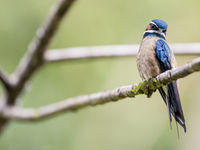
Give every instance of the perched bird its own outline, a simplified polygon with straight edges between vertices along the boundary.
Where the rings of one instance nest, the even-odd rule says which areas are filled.
[[[145,33],[144,31],[143,39],[141,43],[137,57],[137,65],[140,75],[143,79],[149,79],[155,77],[160,74],[168,70],[170,70],[176,67],[176,61],[173,53],[170,49],[167,43],[165,38],[168,25],[164,21],[156,19],[157,20],[152,20],[147,27]],[[168,85],[159,88],[159,91],[167,107],[169,115],[170,123],[171,124],[172,120],[171,113],[174,117],[176,122],[177,122],[183,127],[185,132],[186,132],[186,128],[184,116],[182,109],[178,90],[177,81],[174,81]]]

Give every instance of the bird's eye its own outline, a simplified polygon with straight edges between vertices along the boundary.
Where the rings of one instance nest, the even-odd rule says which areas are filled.
[[[151,24],[151,29],[154,30],[160,30],[155,26],[157,25]]]
[[[166,29],[164,29],[163,31],[165,34],[166,30]]]

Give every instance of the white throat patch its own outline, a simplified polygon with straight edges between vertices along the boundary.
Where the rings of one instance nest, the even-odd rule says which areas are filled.
[[[156,33],[164,37],[165,37],[165,34],[161,32],[153,30],[148,30],[144,32],[144,34],[147,33]]]

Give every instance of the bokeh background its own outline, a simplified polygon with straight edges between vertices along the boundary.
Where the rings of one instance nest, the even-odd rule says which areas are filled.
[[[170,130],[168,115],[167,110],[159,94],[155,93],[149,100],[143,94],[133,99],[127,99],[114,103],[88,108],[72,113],[63,114],[49,120],[33,123],[11,122],[0,138],[0,149],[3,150],[99,150],[131,150],[135,149],[146,150],[185,150],[189,149],[200,150],[200,109],[199,90],[200,73],[196,73],[180,80],[180,92],[187,125],[187,133],[185,134],[180,126],[180,139],[177,138],[176,125],[172,123],[173,129]],[[62,48],[80,46],[109,45],[114,44],[139,44],[146,26],[151,19],[159,18],[165,20],[169,26],[167,38],[170,43],[185,42],[199,42],[200,36],[199,32],[200,22],[200,0],[170,0],[166,1],[160,0],[77,0],[63,22],[50,47],[51,48]],[[141,80],[136,67],[136,61],[135,57],[129,58],[102,59],[86,61],[65,62],[48,65],[39,70],[32,79],[31,83],[23,97],[23,101],[22,105],[26,107],[36,107],[52,103],[66,98],[115,88],[124,85],[128,85],[137,82]],[[53,4],[57,1],[53,0],[20,0],[16,1],[10,0],[0,0],[0,68],[6,71],[8,75],[14,71],[19,61],[27,50],[27,46],[34,36],[37,28],[41,25]],[[199,56],[177,56],[177,64],[181,65]]]

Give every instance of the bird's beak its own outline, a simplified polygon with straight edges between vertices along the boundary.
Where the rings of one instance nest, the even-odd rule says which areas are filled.
[[[150,25],[148,25],[146,29],[146,31],[151,29]]]

